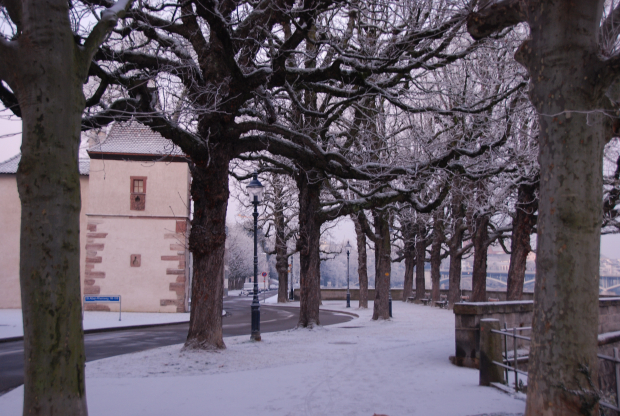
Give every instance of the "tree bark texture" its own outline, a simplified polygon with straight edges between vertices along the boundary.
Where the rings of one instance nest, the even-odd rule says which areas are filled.
[[[405,270],[403,286],[403,302],[407,302],[408,298],[412,296],[413,290],[413,277],[416,259],[415,244],[415,228],[413,222],[407,221],[402,226],[402,232],[404,240],[403,253],[405,261]]]
[[[20,273],[21,296],[24,331],[24,415],[49,415],[58,414],[87,415],[84,377],[84,353],[80,290],[80,267],[79,216],[81,204],[78,162],[81,116],[85,101],[82,90],[84,78],[79,76],[73,56],[75,46],[68,19],[67,2],[52,1],[46,6],[30,7],[24,19],[33,26],[22,35],[20,43],[29,43],[31,49],[22,53],[17,85],[10,85],[18,95],[22,116],[22,155],[17,174],[17,184],[21,202]]]
[[[391,273],[391,245],[389,229],[389,213],[383,211],[373,210],[373,216],[376,240],[375,243],[375,298],[373,314],[372,320],[385,319],[390,319],[389,312],[389,296]]]
[[[228,170],[230,159],[230,153],[224,142],[212,147],[208,161],[196,161],[190,165],[192,176],[191,194],[194,204],[194,213],[189,241],[189,248],[193,255],[192,305],[190,316],[190,327],[184,348],[211,350],[225,348],[222,331],[223,281],[220,271],[224,263],[225,241],[225,222],[229,194],[228,183]]]
[[[288,303],[288,255],[287,257],[288,251],[285,236],[285,228],[284,207],[281,200],[277,200],[274,207],[274,221],[276,237],[275,245],[276,257],[276,268],[278,275],[278,303]]]
[[[430,262],[431,268],[432,296],[433,306],[440,298],[440,281],[441,275],[440,271],[441,265],[441,248],[444,240],[443,227],[443,216],[438,212],[434,217],[433,232],[432,236],[433,236],[431,248]]]
[[[507,282],[507,300],[522,300],[527,258],[531,250],[530,239],[532,231],[536,221],[535,213],[538,208],[538,201],[535,192],[538,188],[538,183],[534,184],[521,184],[518,189],[518,196],[516,206],[516,214],[513,223],[513,228],[511,242],[511,254]]]
[[[367,260],[366,240],[366,236],[358,219],[356,214],[352,214],[351,217],[354,223],[357,241],[358,261],[359,296],[359,308],[368,308],[368,283]]]
[[[320,296],[320,230],[322,223],[319,213],[321,209],[320,202],[320,192],[322,184],[322,179],[316,171],[310,170],[302,170],[295,176],[299,192],[299,237],[297,241],[297,249],[300,254],[300,313],[298,327],[312,327],[320,324],[319,316]]]
[[[428,242],[425,237],[426,233],[426,227],[422,224],[417,224],[417,237],[415,246],[416,252],[416,265],[415,269],[416,275],[416,291],[415,302],[420,303],[425,297],[425,282],[424,269],[426,257],[426,249]]]
[[[456,244],[450,246],[449,280],[449,291],[448,298],[449,308],[452,309],[454,304],[461,302],[461,289],[460,289],[462,270],[462,254],[461,250],[462,242],[462,233],[461,231],[460,242],[452,241]]]
[[[22,154],[17,173],[17,184],[21,205],[20,264],[21,301],[24,332],[24,415],[87,415],[84,375],[84,352],[80,289],[80,240],[79,217],[81,205],[78,159],[82,113],[85,105],[85,99],[82,91],[92,56],[89,49],[79,45],[75,40],[69,16],[69,3],[59,0],[27,0],[6,6],[19,34],[14,40],[0,39],[0,81],[6,82],[17,97],[22,119]],[[106,27],[112,28],[116,22],[116,14],[101,15],[105,24],[95,26],[98,35],[107,33]],[[90,44],[97,47],[102,36],[89,37]]]
[[[488,228],[490,217],[488,214],[481,214],[474,217],[474,225],[475,229],[472,233],[472,239],[474,250],[474,256],[472,278],[472,297],[471,301],[476,302],[487,302],[486,293],[487,256],[488,242],[489,237],[488,232]]]
[[[604,94],[619,72],[617,56],[606,61],[599,54],[599,29],[604,1],[583,0],[544,2],[539,0],[509,2],[510,8],[503,7],[488,10],[490,19],[481,12],[468,21],[469,33],[492,32],[506,26],[503,20],[507,13],[514,17],[509,24],[527,20],[530,28],[530,38],[522,44],[516,55],[517,60],[526,67],[530,75],[530,98],[539,115],[540,202],[539,207],[535,294],[526,412],[526,416],[597,414],[597,351],[600,231],[602,216],[602,158],[606,137],[606,116],[599,110],[610,107]]]
[[[590,379],[596,386],[598,365],[597,353],[600,235],[602,216],[602,160],[605,138],[603,114],[586,111],[600,108],[603,93],[590,69],[596,57],[597,33],[600,17],[594,2],[586,1],[571,2],[563,1],[545,6],[545,12],[536,12],[537,24],[531,24],[532,38],[521,49],[524,62],[531,75],[530,97],[539,113],[541,186],[539,212],[534,314],[530,369],[526,416],[549,414],[576,415],[583,414],[582,408],[591,406],[592,414],[597,410],[594,402],[593,389],[583,372],[587,367]],[[583,396],[567,393],[565,389],[580,391],[580,387],[588,390]]]
[[[448,241],[448,245],[450,258],[449,269],[449,283],[448,306],[451,309],[455,303],[461,302],[461,290],[462,260],[463,253],[462,246],[464,235],[466,229],[464,225],[464,208],[460,198],[453,202],[451,209],[454,223],[453,226],[452,235]]]
[[[15,25],[18,35],[10,41],[0,36],[0,81],[6,82],[17,98],[22,125],[21,159],[17,173],[17,185],[21,203],[20,278],[24,340],[24,415],[87,415],[84,375],[84,352],[80,289],[80,257],[79,220],[81,201],[78,164],[81,124],[85,101],[82,90],[94,52],[130,6],[131,2],[123,1],[104,11],[83,45],[76,41],[69,16],[70,3],[60,0],[27,0],[20,2],[4,2],[7,14]]]

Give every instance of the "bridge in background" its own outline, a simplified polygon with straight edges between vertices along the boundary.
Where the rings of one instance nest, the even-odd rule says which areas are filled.
[[[620,276],[601,276],[599,285],[601,294],[612,295],[616,295],[620,296]],[[506,289],[507,285],[507,280],[508,274],[499,272],[487,272],[487,288],[490,289],[499,290]],[[533,292],[534,290],[535,274],[526,272],[524,286],[524,291],[529,292]],[[449,288],[449,271],[441,271],[440,286],[443,290]],[[461,278],[462,284],[469,282],[471,285],[471,280],[472,276],[471,272],[463,272]]]

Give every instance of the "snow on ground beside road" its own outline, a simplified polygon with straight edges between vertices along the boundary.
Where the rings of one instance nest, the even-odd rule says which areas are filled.
[[[369,310],[347,309],[360,317],[348,322],[331,326],[263,334],[263,342],[249,342],[249,335],[225,338],[227,349],[219,352],[181,352],[181,344],[87,363],[86,368],[87,399],[90,415],[151,416],[174,414],[197,415],[209,414],[231,416],[248,414],[268,416],[293,415],[402,415],[461,416],[498,413],[515,414],[524,412],[525,403],[493,388],[478,386],[478,371],[451,365],[447,357],[454,354],[454,316],[451,311],[394,301],[394,319],[387,321],[371,321],[372,301]],[[5,416],[21,416],[24,389],[20,387],[0,397],[0,406]],[[322,308],[345,311],[344,301],[325,301]]]
[[[84,313],[83,325],[85,330],[92,329],[157,324],[162,323],[189,322],[189,313],[148,313],[122,312],[120,322],[118,312],[88,311]],[[23,336],[22,314],[20,309],[0,309],[0,339],[21,336]]]
[[[83,324],[85,330],[104,328],[146,325],[166,323],[185,322],[189,322],[189,313],[148,313],[122,312],[120,322],[118,312],[86,311],[84,317]],[[0,309],[0,339],[23,336],[22,316],[21,309]],[[272,296],[261,302],[262,303],[273,304],[277,303],[277,291],[267,293]],[[238,296],[239,291],[229,291],[229,296]]]

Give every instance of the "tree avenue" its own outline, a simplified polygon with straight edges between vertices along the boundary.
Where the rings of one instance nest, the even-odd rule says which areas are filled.
[[[255,167],[269,184],[262,223],[273,237],[280,287],[278,302],[287,301],[287,259],[294,251],[300,254],[300,327],[319,326],[321,234],[327,224],[341,217],[352,218],[356,230],[360,280],[360,308],[368,307],[367,240],[375,247],[375,290],[373,319],[389,319],[388,301],[393,261],[406,260],[403,302],[415,291],[418,302],[426,295],[424,267],[430,247],[433,301],[439,300],[440,260],[450,255],[448,305],[460,302],[461,259],[474,250],[473,301],[486,301],[486,261],[489,244],[511,237],[511,262],[508,281],[508,299],[521,298],[531,233],[538,232],[536,295],[527,414],[576,414],[583,408],[596,409],[596,354],[599,238],[603,211],[608,229],[617,228],[620,166],[603,184],[602,157],[605,144],[615,133],[612,122],[618,97],[609,88],[616,80],[620,60],[616,51],[620,7],[610,11],[606,2],[517,0],[456,2],[449,0],[254,1],[144,0],[132,5],[131,1],[84,0],[80,3],[0,0],[0,10],[11,17],[0,37],[0,100],[24,121],[24,138],[17,182],[22,202],[21,277],[27,364],[25,395],[29,413],[49,415],[51,406],[85,415],[82,336],[79,295],[79,189],[76,154],[81,130],[97,129],[116,120],[138,120],[182,148],[190,166],[193,209],[189,248],[193,255],[192,306],[185,349],[217,350],[225,348],[222,329],[223,270],[230,175],[242,182]],[[47,365],[43,351],[52,351],[53,365]],[[529,39],[526,34],[521,21],[529,24]],[[241,279],[246,267],[238,260]]]
[[[464,22],[469,8],[447,1],[339,3],[328,0],[309,0],[301,4],[289,2],[142,2],[129,11],[123,25],[96,54],[90,71],[93,97],[123,98],[122,105],[104,102],[92,111],[103,110],[103,115],[86,118],[85,128],[132,116],[176,143],[191,160],[194,213],[189,246],[194,255],[193,304],[186,348],[216,349],[225,347],[221,334],[221,282],[209,271],[221,269],[224,254],[226,204],[229,195],[227,177],[231,160],[241,155],[267,151],[295,161],[295,177],[300,193],[299,250],[302,256],[302,301],[300,323],[303,327],[318,319],[318,246],[317,187],[328,175],[365,181],[385,181],[427,169],[444,169],[458,157],[475,157],[502,143],[482,140],[462,146],[459,141],[428,159],[401,161],[398,167],[359,157],[350,152],[356,136],[349,136],[352,106],[369,96],[371,102],[378,98],[403,112],[422,113],[438,111],[443,114],[484,112],[520,88],[522,84],[505,85],[466,106],[433,107],[407,89],[410,81],[450,65],[479,47],[478,42],[465,41]],[[417,188],[406,189],[399,198],[409,198]],[[104,0],[92,2],[93,8],[108,2]]]

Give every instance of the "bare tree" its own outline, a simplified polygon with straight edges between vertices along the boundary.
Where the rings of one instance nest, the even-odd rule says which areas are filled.
[[[82,114],[85,104],[83,88],[92,58],[99,46],[131,5],[131,0],[122,0],[104,10],[90,31],[74,18],[84,11],[82,6],[59,0],[22,2],[11,0],[2,0],[0,4],[0,19],[6,32],[0,34],[0,100],[22,120],[22,155],[17,174],[18,189],[21,201],[20,279],[24,328],[24,415],[51,415],[60,412],[75,415],[87,415],[84,379],[84,352],[80,294],[79,238],[80,188],[77,158]]]
[[[606,94],[610,86],[618,78],[617,25],[620,9],[614,2],[596,1],[575,1],[506,0],[492,3],[469,16],[468,27],[470,33],[476,40],[523,22],[529,25],[529,38],[520,47],[515,57],[530,73],[529,97],[538,114],[539,127],[540,194],[536,267],[537,271],[526,415],[573,415],[597,411],[597,346],[600,236],[603,194],[602,167],[603,148],[609,137],[612,103]]]
[[[253,249],[253,241],[246,228],[242,224],[228,225],[227,242],[229,277],[229,289],[242,289],[245,281],[248,277],[252,276],[253,270],[253,258],[247,253],[251,253]]]
[[[525,182],[519,185],[517,191],[517,201],[515,204],[515,214],[512,225],[512,229],[510,257],[510,262],[507,280],[507,300],[521,300],[523,292],[527,257],[531,251],[530,239],[535,227],[537,218],[535,214],[538,208],[538,197],[536,194],[539,184],[539,179],[536,177],[533,183],[529,183]]]

